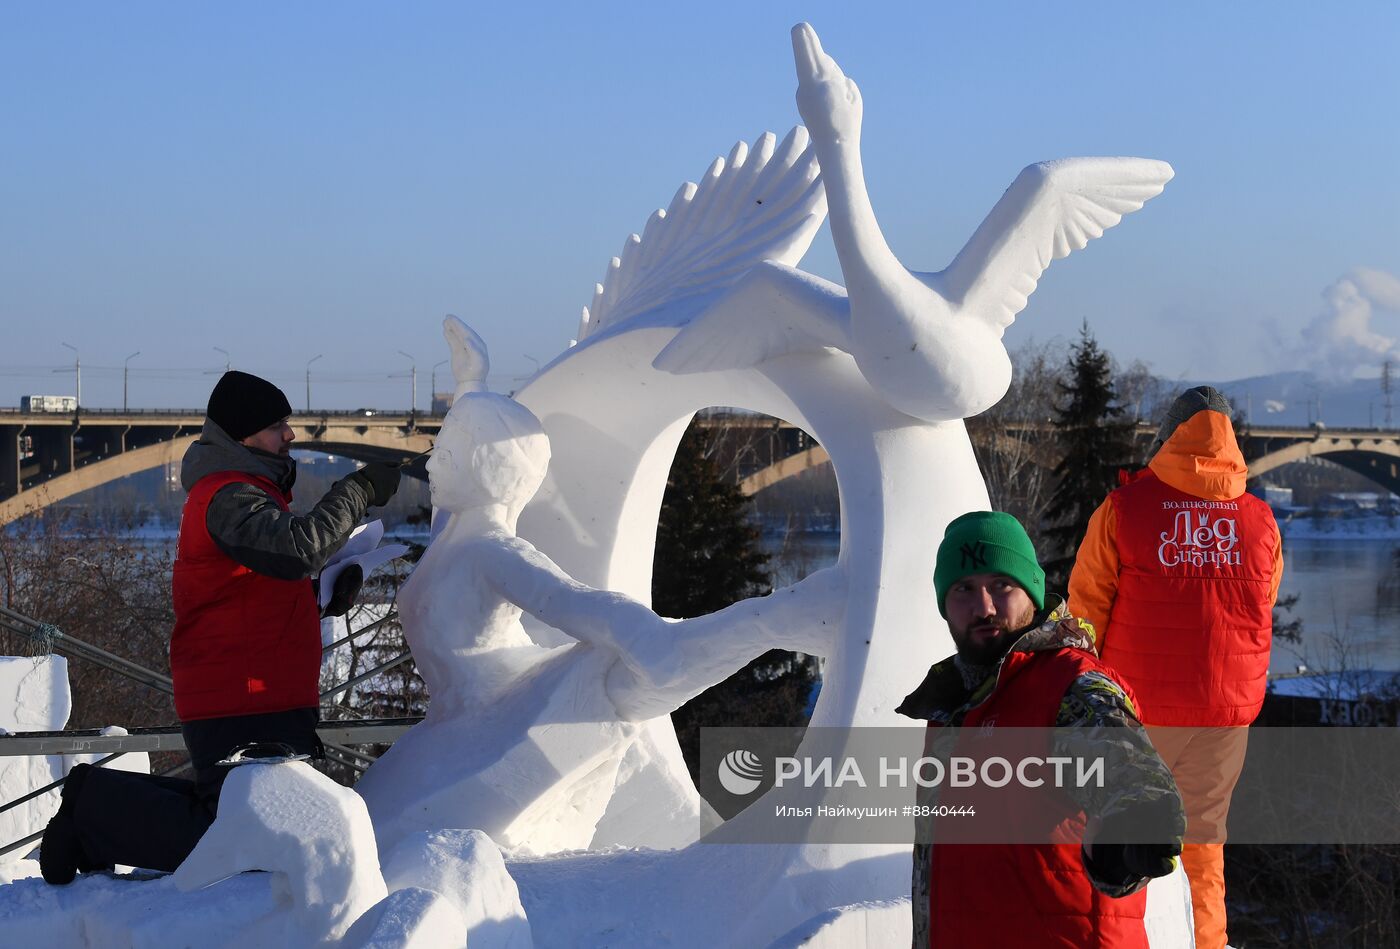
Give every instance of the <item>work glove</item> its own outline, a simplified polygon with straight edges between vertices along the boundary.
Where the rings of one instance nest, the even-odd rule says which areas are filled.
[[[339,573],[335,580],[330,600],[321,612],[321,617],[336,617],[345,615],[354,604],[363,582],[363,569],[357,564],[351,564]]]
[[[401,479],[401,467],[398,463],[370,462],[349,476],[360,481],[371,493],[370,506],[383,506],[393,497],[397,490]]]
[[[1085,857],[1102,879],[1115,880],[1162,877],[1173,872],[1182,849],[1185,826],[1184,818],[1174,798],[1167,798],[1160,801],[1128,808],[1103,820],[1089,847],[1085,848]]]

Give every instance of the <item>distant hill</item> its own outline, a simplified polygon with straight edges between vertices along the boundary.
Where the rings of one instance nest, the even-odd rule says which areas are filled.
[[[1224,392],[1238,411],[1248,413],[1251,422],[1258,425],[1307,425],[1319,420],[1329,427],[1385,427],[1385,398],[1379,378],[1335,382],[1321,381],[1309,372],[1290,371],[1225,382],[1207,382]],[[1396,371],[1393,382],[1391,428],[1400,428],[1400,371]],[[1203,383],[1197,382],[1173,382],[1172,388],[1178,390]]]

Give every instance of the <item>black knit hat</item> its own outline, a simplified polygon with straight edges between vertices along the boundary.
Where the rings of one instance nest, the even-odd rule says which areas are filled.
[[[236,370],[231,370],[224,373],[214,388],[209,399],[206,415],[234,440],[239,441],[290,416],[292,409],[285,394],[273,384],[259,377]]]

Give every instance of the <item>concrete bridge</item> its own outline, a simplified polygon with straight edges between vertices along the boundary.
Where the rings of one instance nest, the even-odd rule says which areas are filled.
[[[76,415],[0,409],[0,524],[124,476],[179,461],[202,427],[204,410],[82,410]],[[440,417],[417,414],[387,414],[358,412],[295,413],[289,421],[296,433],[296,447],[365,461],[402,459],[428,448],[441,423]],[[408,474],[423,477],[421,465],[406,470]]]
[[[1246,426],[1239,435],[1241,449],[1249,466],[1251,480],[1286,464],[1321,457],[1368,478],[1382,489],[1400,495],[1400,431],[1373,429],[1330,429],[1320,426]],[[743,474],[739,483],[746,494],[753,494],[783,479],[829,461],[829,455],[808,437],[805,443],[794,443],[790,451],[766,465]],[[1053,466],[1059,459],[1053,425],[1047,423],[1016,426],[993,432],[970,428],[974,443],[996,450],[1002,442],[1029,437],[1034,444],[1030,454],[1040,465]],[[1134,439],[1143,455],[1159,427],[1155,423],[1138,423]],[[777,431],[793,427],[773,420],[762,420]]]
[[[179,461],[202,427],[203,410],[83,410],[75,415],[0,409],[0,524],[123,476]],[[1368,478],[1383,489],[1400,494],[1400,431],[1369,429],[1331,429],[1318,427],[1248,427],[1241,433],[1241,445],[1254,478],[1287,463],[1321,456]],[[725,432],[720,450],[745,494],[754,494],[781,480],[829,461],[826,451],[804,431],[782,420],[721,410],[698,415],[695,425]],[[402,459],[428,448],[442,423],[439,415],[364,412],[297,413],[289,420],[297,434],[297,447],[364,461]],[[973,439],[991,438],[993,449],[1001,440],[1029,438],[1037,444],[1033,452],[1041,464],[1053,465],[1057,459],[1054,429],[1050,423],[1035,423],[989,433],[973,427]],[[1140,423],[1135,434],[1143,451],[1157,429],[1154,424]],[[421,465],[407,473],[423,478]]]

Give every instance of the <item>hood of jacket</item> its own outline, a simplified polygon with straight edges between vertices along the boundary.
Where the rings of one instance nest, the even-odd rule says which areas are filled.
[[[1248,469],[1234,434],[1232,422],[1224,413],[1203,409],[1179,425],[1148,463],[1148,468],[1161,480],[1175,489],[1205,500],[1234,500],[1245,492]]]
[[[1071,616],[1060,596],[1048,594],[1044,608],[1040,610],[982,683],[972,690],[966,686],[952,656],[933,665],[923,681],[895,710],[899,715],[945,723],[961,708],[978,704],[993,692],[1008,654],[1015,652],[1032,652],[1076,648],[1095,654],[1092,628],[1086,621]]]
[[[213,473],[231,471],[250,474],[270,480],[289,496],[296,474],[296,462],[289,457],[273,454],[248,447],[235,440],[213,421],[206,418],[199,438],[186,452],[181,463],[181,484],[187,492],[202,478]]]

